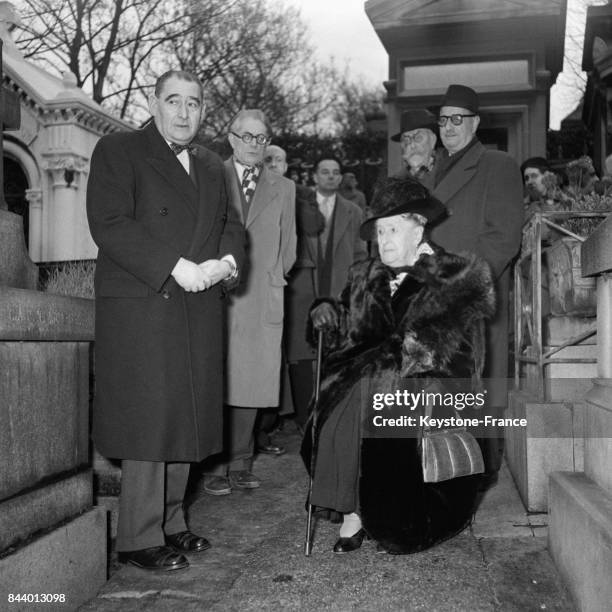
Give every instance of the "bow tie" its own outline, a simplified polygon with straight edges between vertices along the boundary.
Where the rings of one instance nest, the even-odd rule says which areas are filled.
[[[190,155],[195,155],[196,151],[195,145],[191,144],[182,145],[171,142],[169,146],[175,155],[179,155],[182,151],[187,150]]]

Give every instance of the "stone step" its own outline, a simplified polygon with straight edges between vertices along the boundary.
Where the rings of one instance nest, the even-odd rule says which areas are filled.
[[[612,599],[612,497],[583,473],[557,472],[550,475],[549,548],[554,561],[581,612],[599,612],[610,610]]]

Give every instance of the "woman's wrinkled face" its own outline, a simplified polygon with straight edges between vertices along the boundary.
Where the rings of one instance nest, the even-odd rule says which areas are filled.
[[[376,220],[376,234],[381,261],[388,266],[396,267],[408,265],[412,265],[416,259],[416,252],[423,235],[423,226],[411,218],[400,215],[389,217]]]

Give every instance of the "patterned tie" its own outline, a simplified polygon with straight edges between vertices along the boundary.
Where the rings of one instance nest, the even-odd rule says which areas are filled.
[[[170,147],[175,155],[179,155],[182,151],[187,150],[190,155],[195,155],[196,151],[196,147],[192,144],[183,145],[171,142]]]
[[[243,172],[243,174],[241,186],[247,203],[249,204],[256,189],[260,168],[259,166],[253,166],[251,167],[246,167]]]

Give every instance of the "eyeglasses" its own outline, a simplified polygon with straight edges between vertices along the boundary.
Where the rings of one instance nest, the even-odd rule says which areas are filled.
[[[248,132],[243,133],[245,134],[240,135],[232,131],[229,132],[238,138],[239,138],[246,144],[250,144],[254,139],[257,145],[268,145],[272,139],[263,134],[259,134],[255,135]]]
[[[422,144],[426,138],[426,134],[423,132],[417,132],[413,135],[406,133],[401,136],[400,144],[408,146],[413,143],[418,144]]]
[[[454,114],[450,116],[440,115],[438,119],[438,124],[440,127],[444,127],[449,119],[453,125],[457,126],[462,125],[464,117],[475,117],[475,114]]]

